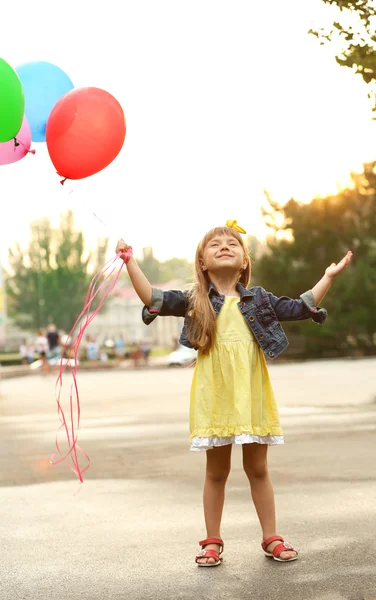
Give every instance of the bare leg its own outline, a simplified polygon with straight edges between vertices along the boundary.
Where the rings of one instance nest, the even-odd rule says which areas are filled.
[[[274,493],[268,470],[267,459],[268,444],[251,443],[243,445],[243,466],[250,483],[252,497],[260,523],[262,530],[263,540],[276,535],[276,523]],[[281,560],[290,558],[296,555],[296,551],[283,551],[280,556]],[[275,541],[267,546],[267,551],[271,552],[274,547],[281,542]]]
[[[224,446],[218,447],[206,451],[207,463],[203,497],[204,511],[207,534],[207,538],[214,537],[221,538],[220,529],[225,493],[225,486],[231,467],[231,456],[232,444]],[[215,563],[214,558],[202,558],[197,561],[201,563]],[[219,551],[219,544],[208,544],[205,549],[213,549]]]

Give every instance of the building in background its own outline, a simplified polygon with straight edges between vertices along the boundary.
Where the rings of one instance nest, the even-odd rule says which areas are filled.
[[[139,343],[144,340],[149,340],[153,348],[157,347],[170,348],[179,336],[184,322],[184,318],[170,317],[156,318],[154,322],[149,325],[145,325],[142,320],[141,315],[143,304],[135,292],[133,287],[119,281],[106,302],[106,310],[98,313],[86,330],[89,335],[94,336],[101,343],[108,339],[115,340],[121,333],[127,343]],[[180,280],[174,280],[164,284],[157,284],[158,288],[165,290],[176,289],[183,289],[185,284]]]

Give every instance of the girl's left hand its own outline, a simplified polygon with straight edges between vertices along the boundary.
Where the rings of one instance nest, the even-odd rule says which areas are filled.
[[[337,264],[333,263],[325,270],[325,274],[332,279],[338,275],[343,269],[347,267],[350,262],[353,255],[352,251],[348,251],[344,258]]]

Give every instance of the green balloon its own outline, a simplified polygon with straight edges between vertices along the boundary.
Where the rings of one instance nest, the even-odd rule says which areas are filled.
[[[24,96],[22,84],[15,70],[6,62],[0,58],[0,143],[6,142],[15,137],[21,128],[24,112]]]

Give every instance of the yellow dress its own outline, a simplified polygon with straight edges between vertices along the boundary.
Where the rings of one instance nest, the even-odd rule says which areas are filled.
[[[216,338],[210,353],[205,355],[199,352],[191,386],[190,419],[190,436],[191,450],[206,450],[214,446],[249,443],[284,444],[277,407],[264,355],[252,332],[248,327],[237,305],[240,300],[238,297],[227,296],[217,319]]]

